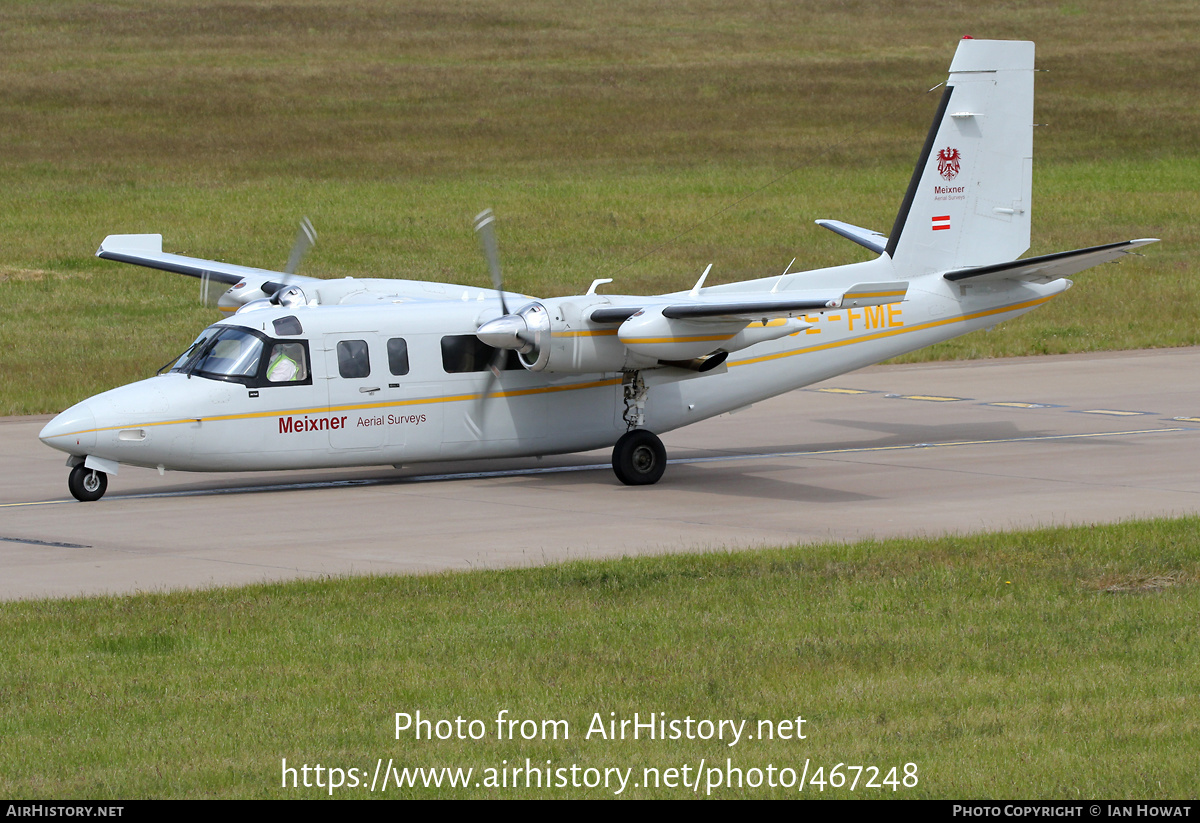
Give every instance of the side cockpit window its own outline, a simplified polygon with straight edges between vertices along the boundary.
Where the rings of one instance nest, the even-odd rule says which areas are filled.
[[[300,342],[274,343],[269,356],[266,371],[266,378],[269,383],[301,382],[308,379],[308,367],[305,346]]]

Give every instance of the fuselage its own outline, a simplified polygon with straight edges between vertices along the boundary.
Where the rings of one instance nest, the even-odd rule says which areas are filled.
[[[497,299],[259,309],[240,313],[209,328],[196,343],[220,336],[204,361],[188,366],[186,354],[171,372],[97,395],[62,412],[41,431],[42,441],[79,459],[90,457],[113,463],[191,471],[229,471],[410,464],[440,460],[556,454],[611,446],[628,428],[621,372],[570,374],[528,371],[513,356],[494,379],[488,371],[494,351],[481,346],[475,333],[482,322],[501,313]],[[661,433],[1014,317],[1051,299],[1071,284],[1065,278],[1044,284],[1010,281],[962,288],[933,274],[913,279],[903,303],[816,311],[803,316],[808,329],[734,352],[720,367],[704,373],[668,366],[640,371],[647,390],[644,428]],[[788,288],[850,283],[889,274],[886,256],[874,261],[789,276]],[[704,295],[753,294],[780,286],[777,278],[704,288]],[[614,304],[644,298],[613,297]]]

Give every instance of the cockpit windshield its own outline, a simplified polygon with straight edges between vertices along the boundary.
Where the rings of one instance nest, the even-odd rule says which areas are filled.
[[[222,378],[253,378],[257,375],[264,344],[261,338],[241,328],[222,326],[208,328],[173,365],[171,372]]]
[[[185,366],[203,347],[212,337],[216,333],[217,329],[210,328],[205,330],[192,344],[187,347],[184,351],[176,360],[168,362],[167,366],[162,367],[158,373],[169,369],[170,372],[183,372]]]

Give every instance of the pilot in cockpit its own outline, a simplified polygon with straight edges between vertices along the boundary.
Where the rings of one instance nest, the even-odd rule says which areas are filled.
[[[303,347],[296,343],[279,343],[273,347],[267,370],[267,378],[269,382],[275,383],[300,381],[305,379],[306,375]]]

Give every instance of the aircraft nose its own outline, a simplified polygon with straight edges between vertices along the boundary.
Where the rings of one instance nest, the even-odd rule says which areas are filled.
[[[96,423],[94,414],[87,403],[83,402],[69,408],[52,419],[40,432],[39,439],[48,446],[73,454],[84,455],[96,444]]]

